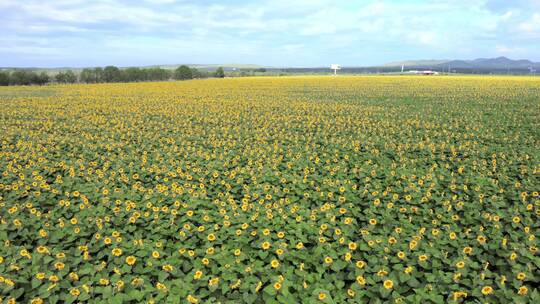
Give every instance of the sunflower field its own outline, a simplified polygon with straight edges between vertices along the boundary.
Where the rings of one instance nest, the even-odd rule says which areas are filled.
[[[214,79],[179,82],[12,87],[0,88],[0,303],[496,303],[540,303],[539,238],[540,223],[540,79],[532,77],[416,76],[304,76]]]

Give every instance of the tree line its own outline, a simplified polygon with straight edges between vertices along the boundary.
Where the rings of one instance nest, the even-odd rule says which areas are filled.
[[[224,69],[220,67],[212,73],[183,65],[174,70],[170,70],[157,67],[151,68],[141,68],[133,67],[122,69],[115,66],[88,68],[83,69],[78,75],[71,70],[62,71],[52,76],[45,72],[37,72],[29,70],[0,71],[0,86],[17,85],[42,85],[53,82],[58,83],[102,83],[125,82],[160,81],[164,81],[172,79],[177,80],[183,80],[214,77],[221,78],[225,77]]]

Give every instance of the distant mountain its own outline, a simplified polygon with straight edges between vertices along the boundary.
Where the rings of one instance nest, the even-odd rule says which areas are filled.
[[[382,66],[385,67],[399,67],[403,65],[407,68],[421,68],[444,69],[449,67],[452,69],[472,69],[495,70],[502,70],[506,69],[513,70],[523,70],[531,68],[536,69],[540,69],[540,62],[533,62],[529,60],[513,60],[503,56],[502,57],[492,58],[480,58],[472,60],[426,60],[408,61],[389,63]]]

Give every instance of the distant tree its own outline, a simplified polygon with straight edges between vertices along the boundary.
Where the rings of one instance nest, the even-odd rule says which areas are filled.
[[[77,82],[77,77],[73,71],[71,70],[67,70],[65,73],[65,79],[67,83],[73,83]]]
[[[41,72],[40,74],[34,73],[33,74],[35,75],[32,75],[32,83],[34,84],[43,85],[49,82],[50,80],[50,79],[49,75],[45,72]]]
[[[257,72],[265,73],[267,70],[264,68],[260,68],[255,70]]]
[[[5,71],[0,71],[0,86],[8,86],[10,81],[10,77],[9,72]]]
[[[171,78],[171,75],[170,71],[157,67],[155,68],[151,68],[147,69],[147,80],[152,81],[162,81],[167,80]]]
[[[144,81],[145,79],[145,75],[144,71],[139,68],[133,67],[126,69],[122,71],[123,77],[122,77],[124,81],[129,82],[133,82]]]
[[[122,79],[122,74],[119,68],[118,68],[114,66],[106,66],[103,70],[103,81],[106,82],[120,82]]]
[[[148,73],[148,69],[140,69],[138,77],[139,79],[139,81],[145,81],[149,80],[148,77],[149,79]]]
[[[196,74],[198,79],[199,78],[206,78],[213,77],[214,75],[214,73],[211,73],[207,71],[201,70],[197,70],[198,72]]]
[[[83,69],[80,75],[80,81],[87,83],[110,82],[115,82],[124,81],[128,82],[147,81],[162,81],[170,79],[173,76],[170,70],[157,67],[153,68],[142,68],[132,67],[121,70],[119,68],[112,66],[108,66],[104,68]]]
[[[54,79],[57,81],[55,82],[62,83],[66,83],[65,78],[65,76],[63,72],[60,72],[54,76]]]
[[[16,70],[11,73],[10,78],[10,85],[30,85],[32,82],[33,75],[31,75],[36,73],[32,73],[25,70]]]
[[[104,77],[104,69],[100,67],[97,67],[93,69],[93,72],[95,80],[96,83],[105,82]]]
[[[74,83],[77,81],[77,77],[72,70],[68,70],[67,71],[58,73],[54,78],[59,83]]]
[[[225,76],[224,69],[221,67],[219,67],[216,71],[214,75],[215,77],[220,78],[224,78]]]
[[[189,67],[185,65],[182,65],[176,69],[174,73],[174,78],[177,80],[185,80],[192,79],[193,77],[192,71]]]
[[[30,72],[29,71],[28,76],[30,80],[30,83],[28,84],[40,84],[40,75],[34,72]]]
[[[92,68],[86,68],[81,71],[80,77],[80,81],[86,83],[95,83],[102,82],[103,80],[103,69],[99,67],[91,69]]]
[[[43,85],[49,82],[50,78],[46,72],[37,73],[32,71],[24,70],[15,70],[10,74],[9,81],[9,85],[33,85],[31,84]]]
[[[196,68],[191,68],[192,78],[195,79],[203,78],[203,74]]]
[[[95,78],[93,77],[94,73],[92,69],[86,68],[82,70],[80,74],[80,81],[86,83],[91,83],[95,82]]]

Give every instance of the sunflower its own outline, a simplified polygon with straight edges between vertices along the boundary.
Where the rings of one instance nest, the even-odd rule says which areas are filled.
[[[199,302],[199,300],[193,296],[192,295],[188,295],[186,299],[189,302],[187,303],[195,304]]]
[[[520,288],[519,286],[518,293],[520,295],[526,295],[528,292],[528,288],[525,286],[521,286]]]
[[[355,264],[357,268],[361,269],[365,267],[366,263],[363,261],[357,261]]]
[[[77,273],[73,272],[72,272],[70,273],[69,274],[69,278],[74,281],[78,281],[79,279],[79,277]]]
[[[466,292],[458,291],[454,292],[453,291],[452,297],[454,301],[457,301],[459,298],[464,297],[466,298],[468,295]]]
[[[389,280],[385,280],[383,283],[384,288],[387,289],[392,289],[394,285],[393,281],[388,279]]]
[[[218,284],[220,279],[217,277],[213,277],[215,278],[211,278],[208,282],[208,285],[211,286],[216,285]]]
[[[42,254],[49,253],[49,249],[48,251],[47,247],[43,246],[38,246],[37,251],[38,253]],[[0,262],[1,264],[1,259]]]
[[[54,266],[57,270],[61,270],[64,269],[65,265],[64,263],[60,262],[56,262],[54,265]]]
[[[513,261],[517,259],[518,255],[516,254],[518,253],[512,252],[509,258]]]
[[[490,286],[486,286],[481,289],[481,293],[484,295],[488,295],[492,293],[493,292],[493,288]]]
[[[366,283],[366,281],[364,277],[362,276],[357,276],[356,279],[357,283],[362,286],[364,286]]]
[[[162,269],[167,272],[171,272],[174,268],[172,265],[168,264],[165,265],[164,266],[163,264]]]
[[[327,294],[323,292],[319,292],[318,297],[318,299],[322,301],[326,299],[327,298]]]
[[[486,241],[487,240],[485,236],[481,235],[480,234],[477,238],[477,240],[480,244],[484,244]]]
[[[165,291],[167,291],[167,286],[165,284],[158,282],[157,282],[155,286],[158,290]]]
[[[80,294],[80,290],[77,288],[71,288],[70,290],[70,294],[75,297],[79,296]]]
[[[135,264],[136,260],[137,260],[136,257],[132,256],[128,256],[128,258],[127,256],[125,260],[126,264],[127,264],[131,266]]]

